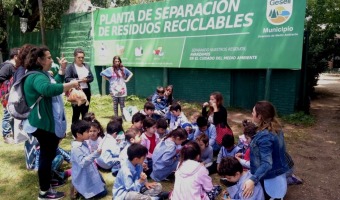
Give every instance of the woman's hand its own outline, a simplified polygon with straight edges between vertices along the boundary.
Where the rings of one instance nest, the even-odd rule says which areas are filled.
[[[67,62],[66,57],[65,59],[63,52],[61,58],[57,57],[58,62],[60,66],[60,70],[64,70],[63,71],[65,70],[67,65]]]
[[[208,104],[210,103],[206,102],[204,104],[203,102],[203,107],[206,107],[210,105]]]
[[[244,198],[248,198],[252,196],[254,192],[254,188],[255,184],[251,179],[248,179],[244,184],[242,188],[243,192],[243,196]]]
[[[217,110],[218,112],[217,104],[215,103],[211,103],[211,105],[216,113]]]

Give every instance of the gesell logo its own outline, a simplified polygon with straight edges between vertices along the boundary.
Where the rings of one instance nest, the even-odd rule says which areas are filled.
[[[288,21],[290,18],[292,14],[293,8],[293,0],[267,0],[267,6],[266,17],[269,23],[270,23],[274,25],[281,25]]]

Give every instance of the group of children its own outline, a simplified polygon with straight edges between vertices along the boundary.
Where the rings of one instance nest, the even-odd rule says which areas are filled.
[[[220,181],[228,187],[223,199],[264,199],[264,194],[261,184],[256,184],[252,194],[249,198],[245,198],[242,191],[243,183],[251,177],[250,170],[250,143],[257,130],[257,126],[249,121],[243,121],[244,132],[237,145],[232,134],[223,135],[221,145],[216,143],[216,128],[213,124],[209,123],[207,118],[196,112],[191,116],[189,121],[182,111],[180,103],[173,102],[166,113],[157,109],[153,101],[147,101],[144,106],[143,110],[133,115],[131,127],[124,132],[123,119],[119,117],[113,117],[107,125],[105,134],[101,125],[95,118],[94,113],[88,113],[85,118],[72,124],[71,131],[75,140],[72,144],[71,156],[72,170],[72,184],[79,195],[85,198],[100,198],[108,194],[105,183],[98,170],[110,171],[115,178],[114,184],[112,189],[113,199],[160,199],[164,198],[179,199],[214,199],[221,193],[221,187],[213,184],[210,175],[217,172],[221,177]],[[175,180],[173,191],[164,192],[159,181],[170,180]],[[155,182],[148,182],[148,176]],[[217,154],[217,161],[213,159]],[[157,92],[162,89],[157,88]]]

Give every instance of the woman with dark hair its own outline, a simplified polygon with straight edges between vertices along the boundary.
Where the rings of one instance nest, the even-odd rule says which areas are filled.
[[[74,62],[68,65],[66,69],[65,80],[65,82],[69,82],[72,80],[78,80],[80,84],[80,87],[86,95],[88,102],[90,102],[91,96],[91,89],[90,84],[93,80],[93,75],[91,71],[90,66],[84,62],[85,57],[85,53],[84,52],[81,48],[78,48],[74,50]],[[87,105],[83,104],[79,106],[75,104],[72,104],[73,115],[72,116],[72,123],[79,120],[80,115],[81,115],[83,120],[85,115],[88,111],[89,109],[89,105]]]
[[[73,81],[63,84],[66,64],[65,58],[61,58],[60,62],[61,66],[59,73],[54,80],[47,71],[51,69],[52,59],[49,49],[46,47],[32,47],[26,57],[24,65],[27,71],[35,71],[39,72],[27,76],[24,83],[24,92],[26,101],[29,107],[35,104],[27,119],[23,123],[24,131],[36,137],[40,145],[40,156],[38,173],[40,189],[38,199],[59,199],[63,197],[65,193],[53,191],[50,185],[52,172],[51,172],[52,160],[55,158],[58,145],[61,138],[65,137],[66,127],[66,120],[63,101],[62,98],[62,93],[79,86],[78,81]],[[39,97],[43,97],[39,102],[35,103]]]
[[[127,92],[126,83],[130,80],[133,75],[133,73],[125,67],[122,64],[121,58],[118,56],[114,56],[113,59],[113,63],[112,67],[110,67],[104,70],[100,73],[100,75],[110,82],[110,94],[112,94],[114,115],[118,117],[118,103],[120,106],[121,112],[123,117],[123,109],[125,106],[125,97],[127,96]]]
[[[171,104],[174,103],[173,90],[173,85],[169,85],[165,87],[165,94],[164,94],[167,100],[167,106],[173,105]]]

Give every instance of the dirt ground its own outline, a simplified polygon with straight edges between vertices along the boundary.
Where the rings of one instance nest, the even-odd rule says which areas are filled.
[[[287,124],[283,124],[287,148],[295,163],[295,174],[302,178],[304,182],[302,185],[293,185],[288,187],[288,191],[285,200],[310,200],[314,199],[323,200],[340,200],[340,144],[340,132],[338,126],[340,122],[340,75],[322,74],[316,88],[317,97],[311,101],[311,113],[316,119],[315,125],[311,127],[306,127]],[[243,113],[230,111],[228,115],[233,130],[240,130],[240,122],[245,118],[250,118],[250,113]]]

